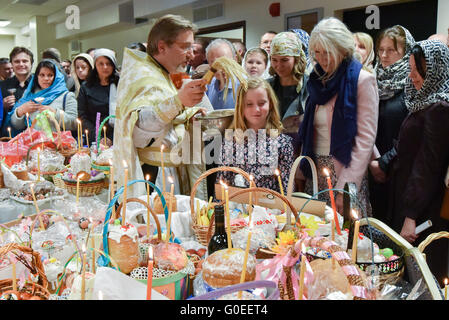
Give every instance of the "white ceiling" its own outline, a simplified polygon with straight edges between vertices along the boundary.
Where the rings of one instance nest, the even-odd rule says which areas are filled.
[[[99,8],[104,5],[121,1],[119,0],[0,0],[0,19],[11,20],[11,24],[6,27],[9,28],[21,28],[28,25],[30,19],[34,16],[48,16],[57,13],[61,13],[65,14],[66,7],[73,4],[77,5],[80,9],[81,13]],[[42,3],[39,5],[33,4],[31,3]]]

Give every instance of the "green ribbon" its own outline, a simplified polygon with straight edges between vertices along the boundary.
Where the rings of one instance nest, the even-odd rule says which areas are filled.
[[[37,124],[45,134],[46,135],[49,140],[50,138],[53,142],[54,141],[53,134],[50,123],[48,119],[49,115],[50,116],[56,117],[52,111],[48,110],[44,110],[36,116],[36,122]]]

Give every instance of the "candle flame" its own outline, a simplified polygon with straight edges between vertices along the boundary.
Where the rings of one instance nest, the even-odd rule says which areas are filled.
[[[150,176],[148,173],[145,178],[147,181],[150,181]]]
[[[223,180],[220,179],[220,183],[219,181],[220,185],[224,186],[224,184]]]
[[[165,145],[161,144],[161,145],[160,149],[162,153],[165,147]]]
[[[123,163],[124,169],[128,169],[127,163],[126,160],[123,160]]]
[[[301,243],[301,252],[304,253],[306,252],[306,248],[304,244],[305,243]]]
[[[103,300],[103,294],[101,290],[98,291],[98,296],[99,300]]]
[[[170,176],[169,175],[168,180],[169,182],[173,184],[174,182],[173,178]]]
[[[254,180],[254,177],[251,173],[249,176],[249,180],[252,181]]]
[[[351,210],[352,215],[356,221],[357,219],[358,221],[359,217],[356,210],[354,209]]]
[[[329,171],[326,167],[325,169],[324,167],[323,172],[328,178],[330,174],[329,175]]]
[[[81,122],[79,118],[76,119],[76,120],[78,124],[81,124]]]
[[[10,236],[10,241],[13,242],[14,242],[14,234],[11,233]],[[446,280],[447,282],[447,279]]]
[[[86,250],[86,246],[83,242],[82,249],[82,250],[85,254]]]
[[[444,283],[446,286],[448,284],[448,280],[449,279],[445,278]]]
[[[11,131],[11,129],[12,128],[8,127],[8,131]]]
[[[280,171],[277,169],[275,169],[275,173],[278,177],[280,175]]]
[[[87,136],[88,133],[88,130],[86,128],[85,132]]]
[[[148,252],[149,260],[153,260],[153,247],[150,245],[148,249]]]

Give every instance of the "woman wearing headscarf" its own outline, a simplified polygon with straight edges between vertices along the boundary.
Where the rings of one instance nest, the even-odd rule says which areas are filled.
[[[246,51],[246,52],[242,61],[242,66],[251,77],[260,77],[266,80],[267,76],[269,67],[268,65],[269,59],[268,53],[263,49],[258,47],[254,47]]]
[[[408,61],[411,49],[415,42],[412,36],[408,30],[402,26],[396,25],[381,32],[377,40],[377,51],[379,62],[376,69],[377,82],[379,90],[379,112],[378,127],[375,146],[373,155],[373,159],[370,164],[369,186],[370,188],[370,199],[373,210],[373,216],[380,220],[389,224],[386,215],[388,207],[388,195],[391,191],[387,177],[389,170],[389,162],[394,156],[396,151],[393,147],[396,140],[402,123],[408,113],[404,99],[404,88],[407,81],[407,75]]]
[[[43,59],[38,65],[23,96],[14,106],[12,110],[8,113],[7,120],[12,125],[12,135],[14,136],[27,128],[26,119],[26,114],[28,114],[31,123],[39,114],[45,110],[51,111],[54,115],[56,120],[59,122],[61,118],[61,114],[64,113],[64,123],[67,130],[71,130],[76,128],[77,107],[77,102],[73,93],[68,91],[65,83],[64,76],[56,65],[54,61],[49,59]],[[36,123],[35,129],[40,130],[39,123]],[[55,128],[50,121],[53,131]],[[43,101],[38,101],[42,99],[43,97]]]
[[[284,129],[284,132],[293,138],[293,144],[295,147],[295,156],[299,155],[298,130],[303,117],[305,104],[307,97],[306,85],[308,77],[304,74],[306,68],[307,60],[300,41],[296,34],[289,32],[280,32],[272,39],[270,53],[271,65],[269,71],[272,77],[267,80],[275,92],[279,102],[278,109]]]
[[[397,147],[397,154],[392,164],[391,175],[393,189],[389,214],[392,218],[392,227],[404,238],[412,244],[418,244],[431,233],[447,230],[449,226],[448,221],[440,218],[440,210],[445,189],[444,180],[449,163],[449,48],[444,44],[438,41],[426,40],[418,43],[412,48],[407,71],[410,75],[405,85],[405,103],[409,114],[404,121],[400,129]],[[431,243],[427,246],[425,251],[430,269],[440,283],[447,276],[449,247],[447,241],[439,240]],[[416,226],[429,219],[432,221],[432,227],[418,235],[414,234]]]
[[[75,84],[74,90],[76,98],[78,97],[81,85],[85,82],[94,67],[94,62],[92,56],[86,53],[81,53],[74,57],[71,66],[71,74],[74,80]]]
[[[322,173],[324,168],[328,169],[334,188],[343,189],[346,183],[352,182],[356,184],[362,212],[370,216],[371,208],[369,204],[367,170],[376,137],[378,96],[376,81],[374,75],[362,69],[361,63],[354,58],[355,43],[352,34],[342,22],[335,18],[327,18],[322,20],[314,27],[309,44],[310,54],[316,63],[307,83],[308,98],[303,121],[299,131],[299,136],[302,147],[302,155],[310,157],[314,160],[319,173],[318,178],[319,190],[327,189],[326,177]],[[310,169],[305,162],[301,164],[301,171],[307,179],[306,186],[306,192],[311,193],[311,176]],[[342,214],[343,206],[343,193],[338,193],[336,197],[337,210]],[[317,197],[330,203],[329,193],[323,193]]]
[[[301,29],[291,29],[288,31],[295,33],[299,38],[301,42],[302,46],[302,48],[306,56],[307,62],[306,71],[304,72],[308,75],[312,72],[313,68],[313,64],[309,53],[309,46],[310,36],[305,30]]]
[[[100,123],[109,115],[115,114],[117,85],[119,80],[119,75],[117,71],[117,64],[115,54],[112,50],[104,48],[95,50],[94,63],[94,68],[85,82],[81,87],[78,97],[78,112],[83,128],[88,129],[89,141],[96,141],[97,136],[96,127],[96,119],[97,113],[100,113]],[[107,144],[110,145],[113,138],[113,131],[114,119],[110,118],[106,125],[106,129],[108,141]],[[107,143],[102,141],[103,144]]]

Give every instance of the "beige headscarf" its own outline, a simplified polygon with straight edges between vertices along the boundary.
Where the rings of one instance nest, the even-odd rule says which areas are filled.
[[[79,58],[83,58],[87,60],[91,68],[91,72],[94,67],[94,61],[92,57],[88,54],[86,53],[83,53],[76,55],[72,61],[71,68],[71,73],[73,80],[74,78],[75,86],[75,95],[77,98],[79,93],[80,87],[80,82],[76,73],[75,64],[76,60]]]

